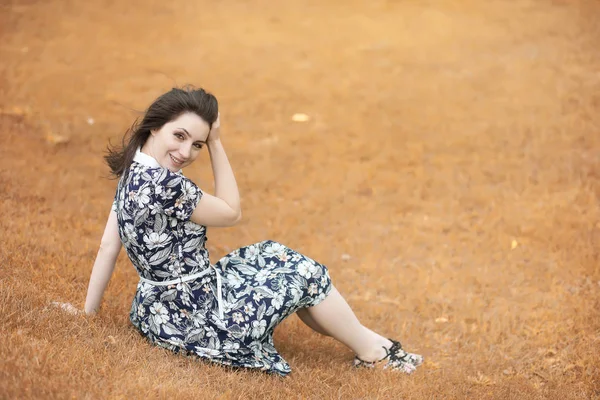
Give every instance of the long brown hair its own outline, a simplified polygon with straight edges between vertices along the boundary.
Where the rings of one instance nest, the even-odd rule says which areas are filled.
[[[112,178],[118,178],[127,173],[132,162],[137,149],[144,145],[152,130],[159,129],[165,124],[175,119],[182,114],[188,112],[193,112],[205,121],[212,127],[218,116],[218,102],[215,96],[200,88],[198,89],[188,85],[181,88],[174,88],[160,96],[150,105],[141,121],[136,120],[124,135],[120,146],[114,146],[109,143],[107,147],[107,153],[104,157],[110,169]]]

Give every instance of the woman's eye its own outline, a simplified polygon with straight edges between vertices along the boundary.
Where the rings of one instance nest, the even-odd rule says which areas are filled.
[[[193,145],[198,149],[202,149],[203,145],[201,144],[196,143],[196,144]]]
[[[182,139],[184,138],[182,134],[180,133],[175,133],[175,135],[178,139]]]

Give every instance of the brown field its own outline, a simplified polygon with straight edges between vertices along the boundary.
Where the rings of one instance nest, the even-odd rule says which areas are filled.
[[[0,399],[76,398],[81,399],[177,398],[236,399],[581,399],[600,398],[600,276],[598,243],[600,227],[600,1],[521,0],[507,1],[219,1],[3,0],[0,6]],[[413,376],[351,369],[352,352],[332,339],[317,335],[293,315],[276,330],[276,344],[294,370],[286,379],[248,371],[230,371],[151,346],[134,329],[127,316],[138,277],[123,251],[97,317],[72,315],[50,304],[56,300],[83,308],[88,280],[116,186],[101,158],[109,139],[116,142],[140,112],[160,93],[185,82],[207,88],[220,98],[224,141],[240,185],[245,220],[233,229],[211,229],[209,245],[213,262],[236,247],[269,238],[277,240],[328,265],[333,280],[364,324],[427,356],[427,363]],[[207,154],[185,173],[209,191],[212,184]],[[292,122],[293,113],[307,113],[308,122]]]

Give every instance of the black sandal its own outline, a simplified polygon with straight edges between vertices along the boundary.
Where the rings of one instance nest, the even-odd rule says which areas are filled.
[[[379,363],[389,358],[389,361],[382,367],[385,369],[390,369],[399,371],[410,374],[416,370],[416,368],[422,364],[424,359],[421,355],[405,352],[402,348],[401,343],[392,339],[388,339],[392,342],[392,346],[388,349],[382,346],[386,352],[386,355],[381,359],[373,362],[365,361],[356,356],[354,359],[354,366],[358,368],[364,367],[365,368],[374,368]]]

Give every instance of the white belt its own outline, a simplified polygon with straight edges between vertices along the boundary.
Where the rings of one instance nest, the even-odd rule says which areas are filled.
[[[141,277],[140,276],[140,281],[150,284],[158,286],[166,286],[181,283],[199,278],[210,273],[211,269],[208,268],[200,272],[190,275],[182,276],[175,279],[164,281],[154,281]],[[219,311],[219,318],[224,319],[223,309],[222,286],[222,279],[220,274],[218,270],[215,266],[211,264],[210,267],[215,271],[217,280],[217,299]]]

